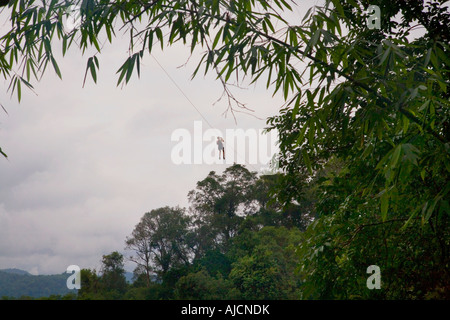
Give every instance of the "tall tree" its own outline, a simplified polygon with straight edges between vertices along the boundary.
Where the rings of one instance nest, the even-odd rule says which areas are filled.
[[[100,281],[100,277],[97,275],[96,270],[82,269],[81,272],[81,287],[78,291],[78,300],[94,300],[103,298],[103,294],[102,285]]]
[[[131,236],[126,238],[126,248],[134,251],[135,255],[130,259],[138,264],[138,271],[145,273],[148,286],[150,283],[150,276],[155,273],[162,278],[169,270],[169,269],[188,264],[190,260],[190,227],[191,221],[190,217],[186,215],[184,209],[177,207],[173,208],[169,207],[165,207],[146,212],[133,231]]]
[[[124,258],[122,254],[116,251],[115,251],[107,255],[103,255],[102,259],[101,276],[100,280],[104,293],[105,299],[118,299],[126,292],[127,286],[125,275],[124,262],[123,263]]]
[[[149,287],[151,282],[152,270],[152,251],[150,239],[149,231],[145,222],[144,216],[139,223],[135,227],[132,232],[131,236],[127,237],[125,241],[126,245],[125,249],[132,250],[135,254],[129,257],[129,260],[137,264],[134,273],[136,278],[140,278],[140,275],[145,275],[145,282],[147,287]]]
[[[256,173],[250,171],[238,163],[224,170],[223,174],[219,176],[214,172],[210,172],[208,176],[203,180],[198,182],[195,190],[190,191],[188,195],[191,206],[191,210],[196,218],[196,227],[201,237],[198,247],[199,252],[203,253],[207,250],[217,248],[224,249],[231,238],[235,235],[244,216],[250,211],[256,211],[254,205],[253,190],[256,179]]]

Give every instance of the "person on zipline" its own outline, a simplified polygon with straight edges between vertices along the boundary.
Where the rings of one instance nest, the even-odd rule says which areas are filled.
[[[217,137],[217,143],[219,151],[219,159],[221,159],[221,151],[223,155],[223,159],[225,160],[225,158],[224,143],[223,145],[224,141],[223,138],[219,137]]]

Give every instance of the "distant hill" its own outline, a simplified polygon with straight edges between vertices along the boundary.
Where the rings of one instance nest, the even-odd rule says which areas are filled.
[[[32,275],[28,272],[20,269],[14,268],[10,268],[6,269],[0,269],[1,272],[5,272],[15,274],[28,275]]]
[[[135,282],[133,280],[134,274],[131,272],[125,272],[125,275],[124,273],[127,282],[131,284],[131,283]]]
[[[66,285],[67,279],[70,275],[66,273],[51,275],[32,275],[23,270],[17,269],[0,269],[0,298],[4,297],[19,298],[25,296],[35,298],[48,297],[52,295],[65,295],[69,293],[76,293],[76,290],[69,290]]]
[[[66,283],[70,274],[66,273],[51,275],[32,275],[26,271],[14,268],[7,269],[0,269],[0,298],[5,297],[13,298],[28,297],[37,298],[48,297],[52,295],[58,295],[63,296],[69,293],[77,294],[77,290],[69,290]],[[133,273],[127,272],[125,274],[127,282],[131,283],[132,281]]]

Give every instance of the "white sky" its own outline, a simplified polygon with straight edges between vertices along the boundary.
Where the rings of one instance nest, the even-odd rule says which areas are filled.
[[[84,89],[82,85],[88,54],[83,55],[75,48],[64,58],[57,58],[63,77],[61,81],[49,66],[45,76],[39,83],[33,82],[36,94],[23,88],[21,104],[7,93],[8,81],[4,81],[4,89],[0,91],[0,101],[9,113],[0,112],[0,146],[8,155],[8,161],[0,157],[0,268],[19,268],[35,274],[63,273],[69,265],[99,269],[102,255],[117,251],[123,252],[125,239],[131,232],[145,212],[164,206],[187,206],[187,193],[212,170],[221,173],[228,165],[174,165],[171,160],[171,150],[177,143],[170,140],[173,130],[184,128],[193,133],[194,122],[203,119],[154,60],[148,54],[143,61],[140,80],[134,74],[131,81],[125,88],[116,87],[117,77],[116,72],[127,56],[127,42],[116,39],[112,45],[106,45],[99,57],[100,69],[96,85],[89,76]],[[280,94],[273,98],[271,91],[265,91],[265,81],[245,90],[232,89],[237,98],[251,108],[263,120],[237,113],[237,125],[230,114],[225,118],[222,114],[226,108],[226,101],[212,105],[222,94],[222,86],[211,74],[204,78],[200,73],[192,82],[190,78],[198,60],[193,57],[186,67],[178,68],[188,59],[188,48],[176,46],[161,51],[156,49],[153,54],[159,62],[211,125],[220,130],[243,128],[261,129],[266,127],[265,118],[276,114],[283,103]],[[297,11],[306,12],[310,5],[302,5]],[[1,35],[9,24],[3,24],[3,18],[0,27]],[[127,263],[127,270],[132,271],[135,265]],[[203,120],[204,131],[209,127]]]

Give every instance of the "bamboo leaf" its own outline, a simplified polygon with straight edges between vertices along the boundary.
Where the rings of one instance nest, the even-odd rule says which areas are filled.
[[[382,221],[386,221],[387,217],[388,210],[389,204],[389,194],[386,190],[382,195],[380,199],[381,214],[382,220]]]
[[[302,149],[302,153],[305,164],[307,168],[311,175],[312,174],[313,174],[312,168],[309,156],[306,150],[304,149]]]
[[[54,55],[50,55],[50,58],[53,65],[55,71],[59,78],[62,79],[62,76],[58,65],[56,61],[53,56]]]
[[[0,154],[4,156],[6,158],[7,158],[7,154],[3,152],[3,151],[0,147]]]
[[[391,158],[390,166],[391,168],[395,168],[398,162],[401,153],[402,147],[402,145],[397,145],[397,147],[395,148]]]

